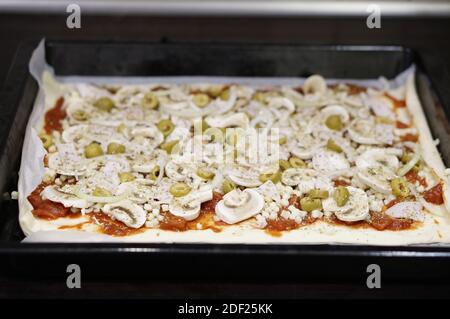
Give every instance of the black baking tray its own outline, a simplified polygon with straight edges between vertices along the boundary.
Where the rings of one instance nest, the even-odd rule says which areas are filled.
[[[383,280],[450,280],[450,249],[443,247],[399,247],[332,245],[270,245],[212,244],[20,244],[23,235],[18,224],[18,203],[4,195],[1,202],[0,221],[0,267],[13,274],[36,276],[65,276],[67,264],[79,264],[87,276],[117,276],[197,277],[294,278],[346,280],[365,282],[367,275],[366,269],[369,264],[380,264]],[[145,43],[85,42],[49,40],[46,44],[46,59],[58,75],[142,76],[153,75],[271,76],[307,76],[314,73],[337,78],[375,78],[381,75],[391,78],[415,63],[418,67],[417,86],[433,135],[441,141],[439,148],[446,164],[450,165],[449,93],[444,89],[450,87],[448,74],[435,68],[431,73],[422,62],[421,53],[407,48],[395,46],[326,46],[242,44],[188,43]],[[20,47],[0,95],[0,190],[2,194],[16,189],[20,157],[25,128],[39,87],[28,72],[28,62],[37,42],[32,41]],[[439,82],[433,83],[434,73],[439,71]]]

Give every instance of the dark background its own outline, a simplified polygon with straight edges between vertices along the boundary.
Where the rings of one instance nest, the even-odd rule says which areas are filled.
[[[83,40],[172,41],[188,41],[321,44],[382,44],[405,45],[419,51],[427,67],[439,70],[436,81],[450,73],[450,19],[438,18],[396,18],[382,19],[382,28],[370,30],[366,26],[364,18],[238,18],[115,16],[82,16],[82,28],[70,30],[66,28],[66,15],[38,15],[0,14],[0,83],[4,83],[7,72],[21,42],[43,38]],[[271,298],[286,297],[327,298],[350,298],[373,297],[378,298],[405,297],[448,297],[450,290],[447,283],[438,281],[420,282],[402,282],[398,281],[382,282],[382,289],[370,290],[365,286],[365,271],[361,268],[361,282],[298,279],[270,280],[263,278],[248,280],[198,280],[190,278],[179,280],[160,278],[133,280],[107,278],[83,280],[81,289],[67,290],[64,279],[16,277],[5,273],[0,274],[0,298],[52,298],[81,297],[96,298],[117,297],[121,298],[168,297],[182,298],[209,297],[215,298],[234,297]],[[31,275],[33,270],[30,264]]]

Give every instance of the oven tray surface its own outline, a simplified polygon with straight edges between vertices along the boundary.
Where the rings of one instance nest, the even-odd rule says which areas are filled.
[[[47,62],[53,66],[57,75],[141,76],[148,75],[182,75],[303,77],[315,73],[334,78],[375,78],[382,74],[390,79],[413,64],[420,66],[416,81],[418,92],[434,137],[440,138],[440,151],[447,166],[450,162],[449,123],[447,119],[447,105],[443,104],[431,86],[432,77],[421,64],[420,55],[406,48],[388,46],[319,46],[176,43],[114,43],[46,41]],[[109,272],[120,273],[120,267],[134,265],[134,274],[145,273],[148,266],[158,267],[164,273],[173,273],[177,260],[187,260],[192,274],[204,275],[217,273],[217,267],[228,271],[238,264],[244,265],[247,270],[240,274],[255,275],[265,272],[256,266],[262,262],[269,264],[287,263],[296,269],[300,267],[304,270],[295,274],[305,276],[363,278],[367,264],[378,263],[385,269],[384,276],[400,278],[450,277],[445,267],[450,266],[450,248],[438,246],[420,247],[416,246],[400,247],[313,245],[152,244],[19,244],[23,236],[18,223],[17,201],[3,200],[0,221],[0,253],[9,257],[5,266],[15,271],[26,271],[26,260],[42,264],[38,272],[50,274],[71,260],[88,265],[116,265],[109,268]],[[19,50],[1,94],[1,131],[0,185],[2,193],[14,190],[17,184],[17,175],[24,132],[38,88],[28,71],[28,61],[37,42],[24,44]]]

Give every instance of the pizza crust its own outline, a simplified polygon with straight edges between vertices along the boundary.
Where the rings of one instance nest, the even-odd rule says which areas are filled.
[[[149,229],[144,232],[124,237],[115,237],[114,241],[126,242],[185,243],[203,242],[208,243],[224,243],[307,244],[354,244],[377,245],[402,245],[440,243],[450,243],[450,220],[448,211],[442,206],[444,216],[436,216],[427,214],[423,225],[416,229],[397,231],[378,231],[374,229],[353,228],[344,226],[333,225],[322,221],[293,230],[284,232],[279,237],[270,234],[263,230],[252,228],[245,223],[226,227],[220,232],[215,232],[211,230],[192,230],[181,232],[166,231],[158,229]],[[414,121],[420,137],[419,141],[423,151],[423,158],[429,166],[435,168],[436,172],[444,181],[445,189],[449,189],[449,181],[445,174],[445,167],[434,143],[415,89],[413,74],[406,80],[406,100],[408,109],[414,116]],[[41,156],[45,152],[42,146],[39,147],[43,150],[36,150],[37,157],[23,157],[19,181],[19,219],[22,229],[27,236],[39,232],[56,230],[63,225],[75,225],[86,220],[86,216],[76,219],[61,218],[55,221],[48,221],[35,218],[32,213],[32,206],[26,198],[27,194],[24,186],[26,182],[28,164],[24,158],[32,158],[39,161],[43,172],[43,162]],[[35,123],[31,120],[44,113],[43,107],[34,109],[31,117],[25,140],[23,154],[29,154],[31,145],[40,145],[36,129],[32,128]],[[63,230],[58,230],[53,241],[74,241],[73,230],[66,231],[72,235],[65,238]],[[47,81],[53,90],[51,96],[55,97],[55,91],[62,90],[61,86],[55,88],[54,83]],[[87,225],[86,230],[95,231],[95,225]],[[446,203],[450,198],[446,192],[445,197]],[[106,235],[98,235],[99,241]]]

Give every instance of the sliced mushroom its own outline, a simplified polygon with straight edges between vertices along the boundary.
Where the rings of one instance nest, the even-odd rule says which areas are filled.
[[[390,119],[395,120],[395,113],[393,110],[394,108],[392,103],[390,99],[385,96],[381,95],[377,96],[365,96],[367,95],[363,96],[363,100],[364,104],[370,108],[374,113],[377,117],[378,116]]]
[[[60,152],[53,153],[48,153],[48,167],[52,169],[57,173],[62,175],[73,176],[81,176],[85,174],[87,167],[87,163],[84,159],[79,156],[75,154],[64,154]]]
[[[260,172],[256,169],[241,167],[236,167],[235,169],[231,170],[228,174],[228,178],[236,184],[240,186],[249,187],[256,187],[262,184],[262,183],[259,178]]]
[[[330,151],[322,150],[318,150],[314,155],[312,159],[312,164],[314,169],[327,175],[333,177],[338,176],[344,174],[349,170],[350,166],[348,161],[343,154]]]
[[[220,219],[228,224],[234,224],[255,216],[264,208],[264,201],[263,196],[259,194],[256,190],[250,189],[246,189],[243,191],[236,189],[225,195],[223,199],[216,205],[216,214]]]
[[[281,181],[286,185],[291,186],[296,186],[300,184],[298,183],[307,183],[312,185],[311,189],[315,187],[314,186],[315,179],[318,175],[318,174],[315,170],[304,168],[289,168],[282,173]]]
[[[380,166],[376,166],[358,170],[356,175],[360,182],[368,186],[381,193],[387,194],[391,194],[391,187],[390,180],[396,177],[395,173],[387,167]]]
[[[351,125],[348,129],[349,137],[354,141],[361,144],[375,145],[378,144],[392,144],[394,139],[394,129],[393,125],[383,124],[375,124],[374,121],[362,119],[356,119]]]
[[[395,149],[372,148],[367,150],[359,156],[357,157],[355,162],[357,167],[360,169],[368,168],[369,167],[386,166],[394,170],[398,170],[400,163],[397,156],[393,155],[394,153],[397,154]]]
[[[347,189],[349,193],[349,198],[347,202],[342,206],[338,206],[335,200],[332,196],[322,201],[322,205],[325,212],[333,212],[338,219],[347,222],[353,222],[357,221],[364,220],[369,216],[369,202],[367,194],[361,189],[350,186],[348,186]]]
[[[154,147],[158,146],[160,144],[164,141],[164,135],[154,126],[146,126],[142,127],[137,127],[131,130],[131,136],[133,137],[137,137],[139,136],[144,137],[150,140],[150,144]]]
[[[93,203],[89,203],[87,200],[79,198],[71,192],[64,191],[55,185],[51,185],[44,188],[44,189],[41,193],[42,199],[47,199],[51,201],[61,203],[65,207],[87,208]]]
[[[410,219],[421,222],[425,221],[425,216],[422,210],[423,206],[420,202],[405,201],[396,204],[392,206],[385,211],[386,214],[394,218],[405,218]]]
[[[122,222],[129,227],[134,228],[140,228],[145,223],[146,219],[146,211],[140,206],[136,204],[129,200],[126,199],[112,204],[103,205],[102,212],[103,212],[118,220]]]
[[[185,181],[187,177],[188,177],[192,170],[184,164],[181,164],[176,162],[172,160],[167,163],[165,167],[165,172],[167,176],[168,177],[172,180],[182,182],[180,181]]]
[[[236,87],[232,86],[229,89],[229,98],[226,100],[222,100],[221,98],[217,98],[204,108],[202,110],[202,114],[203,116],[210,115],[216,115],[223,114],[230,111],[232,109],[236,102],[237,98],[237,92]]]
[[[347,123],[348,122],[350,118],[349,113],[346,108],[340,105],[329,105],[321,110],[321,116],[324,120],[325,119],[332,115],[336,115],[340,117],[343,123]]]
[[[324,142],[319,141],[310,134],[301,134],[289,140],[287,146],[288,150],[294,155],[302,159],[311,159],[318,148],[321,147]]]
[[[325,80],[322,76],[318,75],[312,75],[306,79],[303,85],[303,90],[306,94],[310,94],[323,95],[326,93],[327,87]]]
[[[293,102],[292,101],[285,97],[269,97],[268,100],[268,106],[271,110],[276,116],[277,118],[282,119],[286,118],[295,111],[295,106]]]
[[[229,114],[209,116],[204,119],[210,127],[216,127],[220,128],[235,127],[247,128],[249,124],[249,120],[247,115],[244,113],[233,113]]]
[[[212,189],[208,187],[207,188],[194,191],[185,196],[177,198],[173,198],[169,205],[169,209],[170,213],[174,215],[182,218],[189,221],[193,220],[199,216],[201,207],[201,203],[211,200],[213,196]]]

